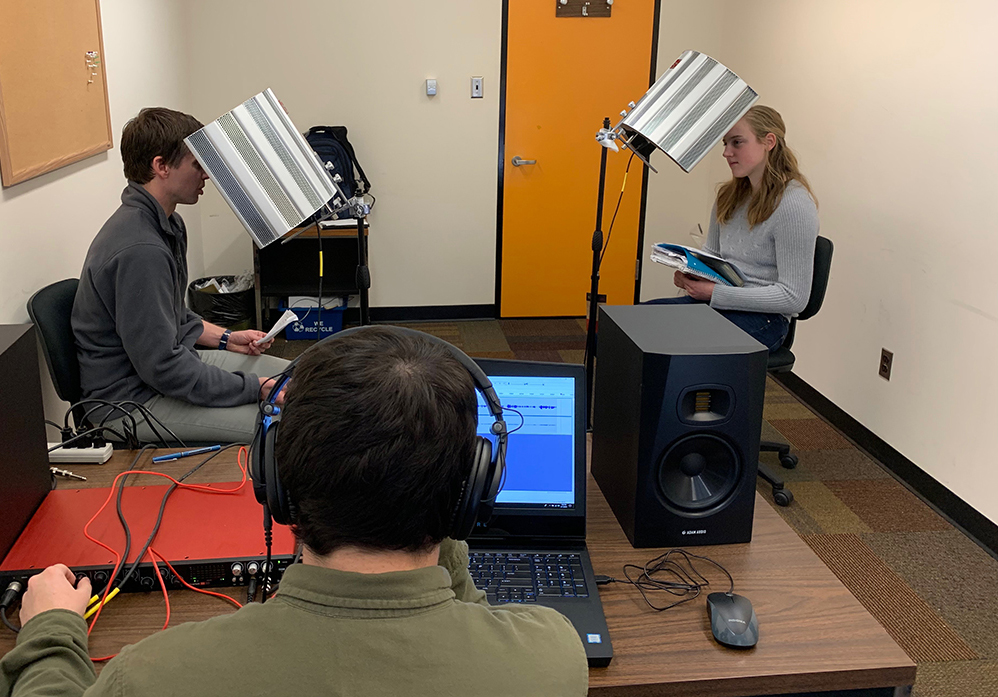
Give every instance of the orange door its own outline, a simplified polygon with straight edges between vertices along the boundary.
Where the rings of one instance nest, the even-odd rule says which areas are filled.
[[[615,125],[629,102],[638,100],[649,87],[655,0],[629,0],[613,3],[610,17],[556,17],[556,0],[509,0],[508,7],[500,290],[500,310],[502,317],[585,316],[592,264],[591,240],[595,229],[601,146],[594,140],[605,116]],[[635,157],[601,270],[600,291],[611,305],[633,303],[643,166]],[[608,152],[603,224],[605,238],[619,194],[629,152]],[[536,162],[513,166],[513,157]]]

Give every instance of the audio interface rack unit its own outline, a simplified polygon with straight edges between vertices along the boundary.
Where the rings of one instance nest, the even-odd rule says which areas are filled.
[[[234,494],[210,493],[179,488],[170,496],[152,549],[171,564],[182,579],[196,587],[246,586],[253,574],[262,579],[266,560],[262,507],[256,502],[249,484]],[[115,555],[85,537],[83,528],[108,497],[108,488],[51,491],[0,565],[0,582],[4,586],[12,580],[24,581],[53,564],[64,563],[78,575],[89,577],[95,589],[103,589],[115,565]],[[153,528],[167,486],[126,486],[122,498],[122,510],[132,535],[129,559],[121,565],[127,569],[141,550]],[[112,501],[90,527],[90,535],[122,553],[126,538]],[[271,582],[279,580],[294,558],[295,540],[288,527],[274,525]],[[148,553],[122,592],[152,591],[160,587]],[[161,562],[157,561],[168,591],[183,588],[181,581]],[[237,483],[229,482],[206,485],[220,489],[232,489]]]

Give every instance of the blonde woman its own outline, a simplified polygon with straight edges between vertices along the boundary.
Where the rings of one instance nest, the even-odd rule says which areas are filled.
[[[651,300],[653,304],[705,302],[773,351],[781,345],[788,331],[790,318],[805,308],[810,294],[818,222],[816,200],[785,139],[786,129],[781,115],[770,107],[756,105],[725,134],[723,155],[731,169],[732,179],[720,187],[711,214],[704,250],[723,257],[737,265],[747,279],[743,287],[724,286],[676,271],[674,285],[686,291],[687,296]]]

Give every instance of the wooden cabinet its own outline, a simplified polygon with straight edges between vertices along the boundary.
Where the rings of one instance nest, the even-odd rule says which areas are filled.
[[[317,296],[319,288],[319,241],[314,227],[285,243],[275,242],[262,249],[254,247],[254,267],[257,296],[257,327],[265,330],[264,313],[276,307],[281,301],[291,295]],[[329,296],[359,294],[361,290],[357,282],[357,269],[360,257],[356,227],[323,231],[321,235],[323,255],[322,294],[324,298]],[[365,234],[365,259],[367,248],[367,239]],[[289,236],[299,231],[294,229]]]

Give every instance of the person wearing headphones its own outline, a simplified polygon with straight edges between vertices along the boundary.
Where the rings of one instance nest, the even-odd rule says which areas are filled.
[[[815,247],[819,227],[815,198],[794,154],[786,144],[786,127],[780,114],[769,106],[755,105],[723,136],[724,154],[733,178],[720,187],[711,215],[704,251],[724,258],[739,267],[747,279],[743,287],[727,286],[676,271],[673,284],[687,292],[685,296],[652,300],[648,304],[706,303],[772,351],[780,347],[789,331],[789,319],[806,308],[811,288]]]
[[[302,548],[302,563],[287,568],[274,598],[207,621],[171,628],[121,650],[95,681],[82,614],[92,590],[85,579],[74,588],[72,573],[65,567],[52,567],[31,579],[21,605],[22,626],[17,647],[0,660],[0,694],[151,695],[277,694],[290,690],[296,694],[517,695],[586,695],[589,672],[582,642],[568,619],[552,609],[524,604],[490,607],[469,574],[467,544],[448,536],[466,536],[498,488],[503,464],[505,424],[492,408],[498,451],[476,433],[478,408],[474,389],[488,379],[471,375],[470,359],[440,340],[396,327],[367,327],[315,344],[295,365],[277,430],[263,425],[254,446],[274,451],[254,454],[254,478],[277,476],[282,492],[262,481],[269,510],[284,511]]]

